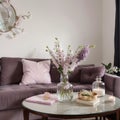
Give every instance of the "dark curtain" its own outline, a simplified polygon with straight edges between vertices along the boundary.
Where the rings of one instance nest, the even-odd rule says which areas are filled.
[[[114,44],[114,65],[120,68],[120,4],[119,0],[116,0],[116,9],[115,22],[115,31]],[[120,72],[118,74],[120,77]]]

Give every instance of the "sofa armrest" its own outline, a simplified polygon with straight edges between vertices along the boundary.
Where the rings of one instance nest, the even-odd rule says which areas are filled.
[[[113,93],[113,95],[120,98],[120,77],[115,75],[110,75],[112,74],[105,73],[105,74],[103,78],[104,83],[105,81],[105,86],[106,90],[114,92]]]
[[[118,97],[119,99],[120,97],[120,77],[116,77],[115,81],[114,92],[114,96]]]

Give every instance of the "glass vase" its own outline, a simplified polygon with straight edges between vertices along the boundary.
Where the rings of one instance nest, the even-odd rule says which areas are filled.
[[[73,86],[68,80],[68,75],[61,75],[61,79],[60,83],[57,84],[57,90],[58,100],[62,102],[69,101],[71,101],[73,97]]]

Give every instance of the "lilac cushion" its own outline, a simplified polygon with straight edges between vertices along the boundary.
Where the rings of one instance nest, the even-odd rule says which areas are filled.
[[[81,69],[80,82],[80,83],[85,84],[91,84],[95,81],[96,77],[103,77],[103,76],[105,72],[105,67],[103,66],[96,66],[92,67],[84,67]]]
[[[33,84],[42,83],[47,84],[51,83],[50,72],[49,74],[50,68],[50,60],[46,60],[38,62],[28,60],[24,59],[22,59],[23,69],[23,74],[22,79],[20,84],[28,85],[29,84]]]

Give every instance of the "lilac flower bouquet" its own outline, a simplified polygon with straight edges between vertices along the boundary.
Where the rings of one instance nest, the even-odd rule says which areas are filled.
[[[61,75],[62,73],[63,77],[65,75],[69,75],[75,68],[76,67],[80,64],[81,60],[83,60],[87,57],[89,52],[89,48],[94,47],[93,45],[78,46],[78,47],[73,54],[73,50],[72,52],[71,47],[69,44],[67,48],[67,52],[66,55],[62,49],[61,50],[60,44],[58,38],[55,38],[56,42],[55,40],[55,45],[53,50],[51,50],[47,45],[47,47],[46,51],[48,51],[51,57],[52,61],[57,68]]]
[[[61,48],[59,41],[57,38],[55,38],[56,42],[55,40],[55,45],[53,50],[51,50],[47,45],[47,47],[46,51],[49,52],[50,55],[53,63],[54,64],[61,75],[61,82],[57,84],[57,89],[58,99],[61,101],[71,100],[73,96],[73,87],[71,83],[69,83],[68,78],[69,74],[79,65],[81,60],[83,60],[87,57],[89,52],[89,48],[94,47],[93,45],[79,46],[75,51],[74,53],[71,49],[71,47],[69,44],[67,48],[67,52],[65,55],[65,53]]]

